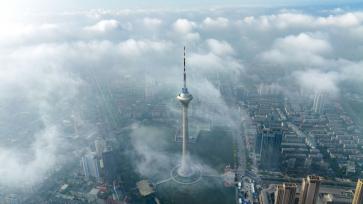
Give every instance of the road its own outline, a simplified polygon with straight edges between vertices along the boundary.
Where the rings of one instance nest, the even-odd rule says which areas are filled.
[[[246,172],[246,165],[247,165],[246,161],[247,161],[246,157],[245,138],[246,132],[243,124],[244,118],[242,114],[240,116],[240,127],[236,132],[234,135],[237,148],[237,161],[238,161],[236,170],[237,182],[242,182],[242,176],[244,176]],[[235,188],[235,193],[236,203],[239,204],[239,190],[237,186],[237,184]]]
[[[246,143],[247,129],[245,126],[245,115],[240,112],[240,128],[235,135],[236,136],[235,141],[237,144],[238,166],[236,169],[237,178],[237,182],[242,182],[242,190],[247,193],[247,198],[252,204],[254,199],[251,190],[253,188],[255,189],[255,185],[261,185],[262,181],[260,177],[257,172],[258,172],[256,157],[253,153],[252,164],[252,168],[247,170],[247,156],[250,155],[246,148]],[[239,204],[239,190],[236,185],[236,203]]]

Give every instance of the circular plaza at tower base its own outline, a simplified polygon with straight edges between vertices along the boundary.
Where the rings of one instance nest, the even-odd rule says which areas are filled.
[[[181,184],[188,185],[197,183],[201,180],[202,176],[202,173],[200,169],[196,167],[194,167],[192,168],[192,172],[191,174],[187,176],[183,176],[178,173],[178,171],[180,167],[180,165],[178,165],[171,170],[170,175],[173,181],[174,180],[176,183]]]

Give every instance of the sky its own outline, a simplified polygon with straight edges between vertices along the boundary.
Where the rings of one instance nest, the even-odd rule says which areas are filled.
[[[2,140],[0,146],[0,186],[36,185],[42,182],[52,172],[67,163],[67,158],[77,158],[77,145],[63,129],[63,122],[76,119],[87,131],[82,132],[80,138],[90,142],[98,133],[89,117],[95,107],[86,107],[84,100],[89,93],[84,91],[91,88],[92,76],[108,81],[126,81],[132,79],[136,81],[147,79],[148,83],[156,84],[153,90],[155,95],[171,96],[173,100],[182,85],[181,72],[183,46],[187,45],[188,86],[196,101],[200,101],[204,109],[204,115],[234,126],[234,115],[221,96],[219,85],[214,82],[216,75],[240,86],[253,86],[267,91],[282,92],[291,97],[310,97],[323,91],[333,97],[344,96],[344,84],[349,83],[359,87],[363,84],[363,10],[358,7],[354,7],[344,1],[324,1],[324,3],[343,4],[335,6],[315,6],[307,8],[288,6],[265,8],[232,7],[208,9],[192,7],[179,8],[179,1],[175,3],[178,8],[158,10],[140,9],[118,9],[118,7],[130,8],[142,4],[149,4],[147,0],[136,3],[115,1],[51,1],[1,1],[0,8],[8,12],[0,14],[0,136]],[[30,7],[30,11],[24,12],[18,7]],[[160,0],[151,6],[158,7],[163,4]],[[169,106],[171,112],[179,112],[174,106]],[[258,1],[261,4],[273,6],[274,4]],[[297,1],[289,1],[298,4],[307,2]],[[233,4],[238,1],[222,1]],[[34,129],[22,129],[18,127],[30,127]],[[140,147],[140,151],[151,148]],[[47,12],[31,11],[39,9]],[[135,140],[134,145],[141,144]],[[83,11],[75,11],[78,7]],[[158,151],[151,155],[159,155]],[[8,8],[15,9],[15,13]],[[215,1],[218,5],[221,1]]]
[[[294,6],[317,5],[344,5],[362,2],[358,0],[322,0],[318,1],[312,0],[243,0],[245,1],[237,0],[201,0],[197,1],[189,0],[171,0],[167,1],[163,0],[141,0],[131,1],[121,0],[123,1],[115,0],[100,1],[96,0],[67,0],[59,1],[37,0],[31,0],[27,1],[23,0],[17,0],[11,1],[1,0],[1,6],[2,10],[6,10],[10,8],[11,10],[26,9],[47,11],[52,10],[63,11],[61,10],[80,9],[109,9],[142,8],[180,8],[195,7],[204,8],[210,6],[262,6],[267,7],[282,6]]]

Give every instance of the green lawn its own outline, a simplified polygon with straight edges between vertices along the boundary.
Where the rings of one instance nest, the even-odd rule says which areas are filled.
[[[199,183],[191,185],[181,185],[171,181],[158,186],[158,195],[163,203],[178,204],[198,204],[202,203],[215,204],[231,204],[235,202],[234,191],[234,187],[226,188],[224,187],[222,178],[214,177],[203,177]],[[225,166],[229,164],[233,164],[233,139],[231,133],[225,129],[221,128],[214,129],[210,132],[203,132],[198,139],[197,143],[190,145],[191,155],[210,167],[220,174],[222,174]]]
[[[220,128],[214,129],[210,132],[202,133],[198,139],[197,143],[190,145],[191,151],[190,149],[192,155],[196,156],[202,160],[202,162],[212,167],[219,172],[223,172],[225,166],[229,164],[233,165],[234,161],[233,152],[233,138],[230,132],[225,129]]]
[[[223,187],[223,181],[218,179],[212,178],[203,178],[199,183],[191,185],[180,185],[173,182],[169,182],[161,185],[158,188],[158,194],[162,203],[167,204],[228,204],[232,204],[235,202],[234,193],[234,188],[227,188]]]
[[[235,202],[234,192],[234,188],[224,188],[222,177],[203,177],[199,183],[191,185],[181,185],[171,181],[158,185],[157,190],[157,197],[159,197],[163,204],[182,204],[186,203],[191,204],[198,204],[202,203],[215,204],[231,204]],[[196,143],[190,145],[190,150],[191,156],[213,171],[206,173],[208,175],[213,175],[217,176],[223,174],[224,167],[229,164],[233,164],[233,138],[231,134],[227,129],[221,128],[216,128],[209,132],[202,132]],[[144,123],[143,125],[151,128],[152,131],[159,130],[165,134],[142,134],[138,136],[148,146],[166,155],[170,155],[170,160],[174,159],[175,155],[179,155],[181,151],[181,144],[174,141],[175,128],[169,127],[165,127],[165,125],[156,123]],[[120,134],[121,149],[129,150],[119,156],[123,161],[123,166],[121,174],[122,181],[127,189],[134,188],[136,182],[144,177],[135,172],[135,161],[131,160],[129,151],[133,152],[133,148],[129,145],[132,139],[128,137],[129,133],[125,132]],[[157,175],[146,179],[153,181],[160,181],[159,177],[166,179],[169,175],[169,170],[165,170],[165,172],[161,172]],[[137,196],[132,200],[136,203],[145,203],[145,200]],[[159,141],[162,145],[158,146],[158,142],[151,141]],[[150,166],[151,171],[154,166]]]

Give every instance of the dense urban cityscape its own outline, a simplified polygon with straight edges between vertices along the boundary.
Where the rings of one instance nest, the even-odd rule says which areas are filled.
[[[4,3],[0,23],[0,159],[0,203],[9,204],[230,204],[363,204],[363,15],[361,2],[336,0],[332,2],[299,1],[272,3],[264,0],[239,2],[233,0],[196,3],[190,0],[183,2],[150,2],[143,0],[137,3],[131,1],[102,3],[93,1],[73,3],[69,0],[52,4],[36,0],[26,3],[16,0],[12,3]]]

